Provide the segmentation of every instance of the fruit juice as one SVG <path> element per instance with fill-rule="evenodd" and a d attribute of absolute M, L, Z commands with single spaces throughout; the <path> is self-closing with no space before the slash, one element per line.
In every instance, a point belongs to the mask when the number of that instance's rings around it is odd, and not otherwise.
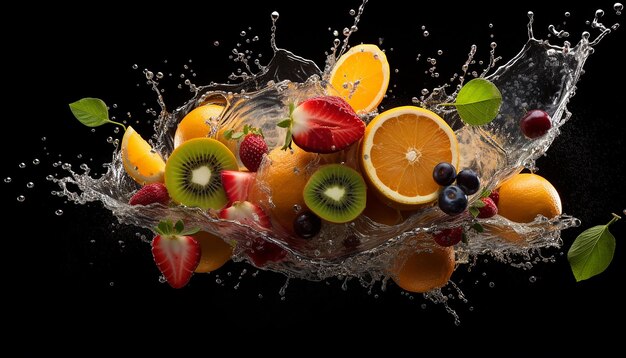
<path fill-rule="evenodd" d="M 159 96 L 160 113 L 154 124 L 154 133 L 143 133 L 145 139 L 152 138 L 151 150 L 165 159 L 155 167 L 165 166 L 185 140 L 177 140 L 176 132 L 185 117 L 201 106 L 218 106 L 207 122 L 207 137 L 223 144 L 233 153 L 235 162 L 229 161 L 228 170 L 236 171 L 243 166 L 243 158 L 237 154 L 241 144 L 223 138 L 227 130 L 242 131 L 245 125 L 260 129 L 268 149 L 256 171 L 256 177 L 248 191 L 248 201 L 262 208 L 269 217 L 268 226 L 222 217 L 221 205 L 151 205 L 138 207 L 127 202 L 146 182 L 163 180 L 148 173 L 133 176 L 128 173 L 139 170 L 125 163 L 124 150 L 116 150 L 107 172 L 100 179 L 68 169 L 69 176 L 52 180 L 60 185 L 60 194 L 79 204 L 96 201 L 103 203 L 121 222 L 152 230 L 163 220 L 183 220 L 185 227 L 193 227 L 219 238 L 232 247 L 232 258 L 237 261 L 245 260 L 262 269 L 280 272 L 290 277 L 315 280 L 337 277 L 384 281 L 389 275 L 397 257 L 401 257 L 406 248 L 415 248 L 415 238 L 428 237 L 443 230 L 465 227 L 466 241 L 455 244 L 453 261 L 462 264 L 487 251 L 497 257 L 528 252 L 532 249 L 561 246 L 560 231 L 579 224 L 577 219 L 568 215 L 541 217 L 529 223 L 515 223 L 501 216 L 480 220 L 483 231 L 469 229 L 475 220 L 466 213 L 452 216 L 445 213 L 432 200 L 424 205 L 398 208 L 385 202 L 385 198 L 368 195 L 364 213 L 344 222 L 335 223 L 332 218 L 323 218 L 319 232 L 304 241 L 291 231 L 295 217 L 314 205 L 305 203 L 287 190 L 301 184 L 298 194 L 321 166 L 337 164 L 362 173 L 365 159 L 355 142 L 338 151 L 314 153 L 294 147 L 283 150 L 287 129 L 277 125 L 291 116 L 291 104 L 299 104 L 320 96 L 345 96 L 350 106 L 362 106 L 356 113 L 365 125 L 371 123 L 377 113 L 383 113 L 375 99 L 367 103 L 352 102 L 362 84 L 354 81 L 332 81 L 333 72 L 349 52 L 350 36 L 358 25 L 362 8 L 354 12 L 354 24 L 337 36 L 324 67 L 279 47 L 274 35 L 280 17 L 278 13 L 271 13 L 273 58 L 265 65 L 245 63 L 246 71 L 233 77 L 236 83 L 196 85 L 187 82 L 194 94 L 186 103 L 173 110 L 166 107 L 160 91 L 159 74 L 144 70 L 145 78 Z M 529 12 L 528 41 L 517 55 L 500 66 L 494 54 L 475 76 L 468 70 L 477 49 L 472 48 L 461 73 L 448 84 L 423 91 L 408 104 L 424 108 L 441 117 L 453 131 L 458 147 L 457 169 L 471 169 L 480 175 L 480 192 L 493 189 L 525 167 L 533 169 L 535 160 L 544 154 L 570 116 L 566 106 L 573 93 L 585 62 L 601 39 L 612 30 L 601 24 L 601 16 L 597 13 L 592 26 L 576 44 L 565 41 L 560 46 L 534 37 L 533 31 L 533 14 Z M 502 104 L 495 120 L 482 126 L 466 125 L 453 108 L 444 104 L 454 102 L 462 86 L 476 76 L 494 83 L 502 95 Z M 527 111 L 540 107 L 550 115 L 552 127 L 545 136 L 530 141 L 519 131 L 519 120 Z M 257 262 L 250 253 L 265 243 L 277 248 L 279 258 Z M 439 250 L 437 243 L 425 238 L 417 250 L 428 251 Z M 289 210 L 276 210 L 281 195 L 287 196 Z M 273 173 L 288 160 L 290 164 L 278 174 Z M 407 152 L 407 159 L 414 160 L 418 152 Z M 469 195 L 470 205 L 479 199 L 478 195 Z M 165 188 L 171 191 L 166 168 Z M 244 61 L 246 56 L 239 52 L 234 55 Z M 385 221 L 376 216 L 385 211 Z M 278 184 L 278 177 L 287 180 Z"/>

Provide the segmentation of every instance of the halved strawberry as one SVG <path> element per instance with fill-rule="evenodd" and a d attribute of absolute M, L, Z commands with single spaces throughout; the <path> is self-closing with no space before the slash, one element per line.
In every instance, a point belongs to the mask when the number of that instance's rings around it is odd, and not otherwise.
<path fill-rule="evenodd" d="M 248 193 L 249 189 L 255 178 L 255 174 L 250 172 L 243 172 L 231 170 L 225 170 L 220 172 L 222 184 L 228 199 L 231 204 L 237 201 L 243 201 L 247 200 Z"/>
<path fill-rule="evenodd" d="M 270 219 L 260 207 L 248 201 L 237 201 L 220 211 L 220 218 L 224 219 L 237 221 L 243 224 L 252 225 L 256 224 L 257 225 L 264 228 L 270 228 L 271 226 Z"/>
<path fill-rule="evenodd" d="M 154 238 L 151 245 L 153 257 L 156 264 L 170 286 L 174 288 L 183 288 L 189 281 L 200 260 L 201 249 L 199 243 L 190 235 L 198 231 L 196 230 L 184 231 L 183 223 L 179 220 L 174 226 L 170 221 L 164 221 L 160 222 L 156 230 L 158 234 Z"/>
<path fill-rule="evenodd" d="M 167 190 L 167 189 L 163 183 L 158 182 L 154 183 L 148 184 L 139 189 L 131 198 L 129 201 L 129 205 L 147 205 L 155 203 L 159 203 L 167 206 L 171 199 Z"/>
<path fill-rule="evenodd" d="M 290 111 L 290 118 L 278 123 L 278 127 L 289 128 L 283 149 L 291 148 L 292 141 L 305 151 L 319 153 L 331 153 L 341 151 L 364 136 L 365 124 L 344 99 L 334 96 L 321 96 L 306 100 L 294 109 L 292 104 Z"/>

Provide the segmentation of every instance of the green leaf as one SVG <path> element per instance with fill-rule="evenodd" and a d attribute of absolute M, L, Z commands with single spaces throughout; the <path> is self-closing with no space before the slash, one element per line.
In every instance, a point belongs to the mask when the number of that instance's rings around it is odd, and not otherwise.
<path fill-rule="evenodd" d="M 69 105 L 70 109 L 75 117 L 84 125 L 90 127 L 97 127 L 107 123 L 111 123 L 119 125 L 126 129 L 124 125 L 120 123 L 109 120 L 108 109 L 104 101 L 97 98 L 84 98 L 70 104 Z"/>
<path fill-rule="evenodd" d="M 487 189 L 485 189 L 485 191 L 484 189 L 480 195 L 480 198 L 484 198 L 489 196 L 491 194 L 491 190 Z"/>
<path fill-rule="evenodd" d="M 278 127 L 284 128 L 288 128 L 291 124 L 291 118 L 288 118 L 278 123 L 277 124 Z"/>
<path fill-rule="evenodd" d="M 224 132 L 224 138 L 226 138 L 228 140 L 232 139 L 232 134 L 233 136 L 234 131 L 233 129 L 229 129 L 225 131 Z"/>
<path fill-rule="evenodd" d="M 475 218 L 479 215 L 479 209 L 474 206 L 472 206 L 468 208 L 469 213 Z"/>
<path fill-rule="evenodd" d="M 481 200 L 478 200 L 473 203 L 472 207 L 479 209 L 484 207 L 486 206 L 485 202 Z"/>
<path fill-rule="evenodd" d="M 588 279 L 603 272 L 609 265 L 613 258 L 616 243 L 614 237 L 609 230 L 609 226 L 621 217 L 614 214 L 613 219 L 605 225 L 599 225 L 588 229 L 581 233 L 575 240 L 568 252 L 568 260 L 573 273 L 577 282 Z"/>
<path fill-rule="evenodd" d="M 476 222 L 477 223 L 472 224 L 471 226 L 475 231 L 479 233 L 483 233 L 484 232 L 484 228 L 481 224 Z"/>
<path fill-rule="evenodd" d="M 169 221 L 160 221 L 156 229 L 157 233 L 161 234 L 162 235 L 169 235 L 171 232 L 171 222 Z"/>
<path fill-rule="evenodd" d="M 498 88 L 491 82 L 482 78 L 475 78 L 468 82 L 462 87 L 457 96 L 454 104 L 461 119 L 466 123 L 470 125 L 482 125 L 491 122 L 498 114 L 502 101 L 502 97 Z"/>
<path fill-rule="evenodd" d="M 230 137 L 230 139 L 237 140 L 241 138 L 244 134 L 243 132 L 235 132 L 237 133 L 233 133 Z"/>
<path fill-rule="evenodd" d="M 183 232 L 184 228 L 184 225 L 182 220 L 178 220 L 175 225 L 174 228 L 174 232 L 178 234 Z"/>

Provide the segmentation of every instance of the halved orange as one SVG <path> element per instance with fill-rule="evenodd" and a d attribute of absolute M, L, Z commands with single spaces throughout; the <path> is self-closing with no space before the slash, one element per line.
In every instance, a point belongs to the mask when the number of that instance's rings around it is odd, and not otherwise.
<path fill-rule="evenodd" d="M 207 137 L 211 130 L 209 123 L 210 121 L 215 120 L 220 116 L 224 108 L 223 106 L 212 104 L 206 104 L 198 107 L 189 112 L 178 125 L 177 129 L 174 136 L 174 146 L 175 148 L 187 140 L 200 137 Z"/>
<path fill-rule="evenodd" d="M 389 65 L 385 53 L 379 49 L 376 45 L 367 44 L 363 44 L 353 47 L 338 59 L 330 74 L 329 82 L 337 93 L 331 93 L 343 97 L 357 113 L 362 112 L 370 112 L 378 107 L 383 99 L 388 87 L 390 74 Z"/>
<path fill-rule="evenodd" d="M 368 124 L 361 144 L 360 163 L 370 188 L 376 192 L 390 205 L 403 209 L 417 208 L 423 204 L 434 201 L 437 197 L 440 187 L 434 180 L 432 175 L 434 167 L 441 162 L 448 162 L 458 168 L 460 156 L 456 136 L 448 124 L 434 112 L 414 106 L 403 106 L 381 113 Z"/>
<path fill-rule="evenodd" d="M 163 182 L 164 178 L 165 162 L 159 153 L 154 150 L 149 143 L 145 140 L 130 126 L 128 126 L 122 140 L 121 149 L 122 160 L 123 166 L 128 175 L 140 184 L 143 185 L 156 182 Z"/>

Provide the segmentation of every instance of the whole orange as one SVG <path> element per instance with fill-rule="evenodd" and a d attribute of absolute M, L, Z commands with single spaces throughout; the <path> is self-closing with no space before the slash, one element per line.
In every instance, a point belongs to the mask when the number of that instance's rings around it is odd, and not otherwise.
<path fill-rule="evenodd" d="M 191 236 L 197 240 L 201 248 L 201 255 L 200 262 L 195 270 L 195 272 L 201 273 L 215 271 L 231 259 L 233 248 L 232 246 L 225 242 L 220 238 L 207 232 L 201 231 Z"/>
<path fill-rule="evenodd" d="M 293 150 L 283 150 L 279 148 L 273 149 L 268 155 L 269 162 L 258 170 L 256 177 L 256 184 L 250 189 L 248 200 L 261 206 L 270 217 L 273 223 L 281 226 L 288 234 L 293 234 L 293 223 L 296 217 L 306 209 L 302 192 L 310 176 L 319 165 L 319 159 L 317 154 L 307 152 L 293 145 Z"/>
<path fill-rule="evenodd" d="M 499 188 L 499 193 L 498 214 L 512 221 L 522 223 L 528 223 L 533 221 L 538 215 L 542 215 L 550 219 L 562 214 L 562 206 L 559 194 L 553 185 L 547 180 L 539 175 L 528 173 L 522 173 L 514 176 L 503 183 Z"/>

